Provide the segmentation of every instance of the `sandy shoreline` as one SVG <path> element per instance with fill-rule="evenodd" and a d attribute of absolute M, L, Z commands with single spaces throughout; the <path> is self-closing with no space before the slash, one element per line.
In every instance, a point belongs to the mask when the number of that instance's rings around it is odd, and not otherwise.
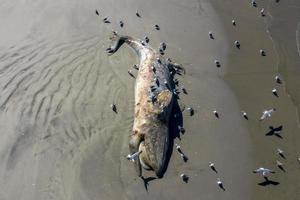
<path fill-rule="evenodd" d="M 0 126 L 3 131 L 0 137 L 0 166 L 1 182 L 0 199 L 6 200 L 22 199 L 26 200 L 43 199 L 71 200 L 88 199 L 207 199 L 271 199 L 297 198 L 299 166 L 295 159 L 300 151 L 295 106 L 291 100 L 299 94 L 291 83 L 298 81 L 285 77 L 284 70 L 289 74 L 295 69 L 284 68 L 280 64 L 286 57 L 282 58 L 278 46 L 287 43 L 273 43 L 271 39 L 281 41 L 271 29 L 278 30 L 275 24 L 270 26 L 272 38 L 266 31 L 267 20 L 259 17 L 259 8 L 253 8 L 246 2 L 235 1 L 235 8 L 231 2 L 201 0 L 184 2 L 179 0 L 147 1 L 99 1 L 93 0 L 55 3 L 50 1 L 21 2 L 17 1 L 4 1 L 0 8 L 0 22 L 4 23 L 0 39 Z M 111 29 L 123 34 L 143 38 L 148 35 L 152 47 L 158 47 L 160 42 L 167 42 L 166 56 L 186 67 L 187 74 L 178 78 L 181 85 L 187 89 L 189 95 L 181 94 L 179 103 L 182 108 L 192 106 L 196 112 L 192 117 L 183 111 L 183 123 L 186 133 L 173 141 L 180 145 L 189 159 L 187 163 L 183 162 L 177 152 L 173 151 L 164 179 L 151 180 L 152 172 L 145 173 L 150 179 L 147 190 L 142 180 L 136 176 L 133 165 L 124 158 L 128 153 L 128 137 L 132 128 L 133 98 L 134 80 L 126 72 L 138 61 L 135 53 L 127 47 L 123 47 L 115 55 L 108 57 L 104 50 L 108 46 Z M 261 165 L 276 169 L 276 174 L 272 177 L 280 185 L 263 187 L 258 185 L 262 178 L 252 174 L 252 170 Z M 287 158 L 284 162 L 288 172 L 280 172 L 274 163 L 278 158 L 274 152 L 278 146 L 286 151 Z M 261 123 L 257 121 L 262 110 L 269 106 L 279 108 L 271 120 Z M 264 136 L 270 125 L 277 126 L 284 124 L 283 139 Z M 287 81 L 284 85 L 275 85 L 273 78 L 279 71 Z M 189 184 L 183 183 L 179 176 L 183 172 L 190 176 Z M 216 180 L 219 176 L 224 181 L 225 191 L 217 187 Z M 215 162 L 218 173 L 214 173 L 208 166 L 209 161 Z M 234 49 L 233 43 L 238 38 L 241 42 L 241 50 Z M 273 97 L 270 90 L 275 86 L 281 97 Z M 267 57 L 259 56 L 259 48 L 267 49 Z M 113 113 L 110 108 L 111 103 L 117 104 L 118 114 Z M 241 110 L 245 110 L 249 116 L 248 122 L 242 117 Z M 221 67 L 217 69 L 213 59 L 220 59 Z M 101 19 L 109 16 L 110 24 L 104 24 Z M 220 114 L 219 120 L 211 112 L 216 109 Z M 208 31 L 214 32 L 215 39 L 209 39 Z M 232 18 L 236 18 L 237 28 L 231 25 Z M 161 31 L 154 30 L 154 24 L 160 24 Z M 141 19 L 135 16 L 136 9 L 141 13 Z M 118 27 L 121 19 L 124 23 L 124 28 Z M 100 12 L 100 18 L 95 13 L 95 8 Z M 269 7 L 276 6 L 270 3 Z"/>

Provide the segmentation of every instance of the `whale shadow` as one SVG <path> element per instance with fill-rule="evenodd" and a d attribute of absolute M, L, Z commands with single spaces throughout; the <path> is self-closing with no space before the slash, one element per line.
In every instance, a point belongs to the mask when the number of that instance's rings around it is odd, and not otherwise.
<path fill-rule="evenodd" d="M 172 110 L 170 114 L 169 127 L 169 144 L 168 149 L 166 155 L 166 159 L 162 172 L 163 176 L 166 171 L 168 167 L 171 156 L 172 156 L 174 144 L 174 141 L 177 137 L 180 141 L 181 139 L 181 134 L 184 134 L 185 130 L 183 131 L 178 127 L 183 127 L 183 123 L 183 118 L 182 111 L 180 107 L 178 102 L 179 98 L 178 99 L 179 95 L 176 95 L 173 99 L 173 105 Z M 171 68 L 170 71 L 173 71 L 171 78 L 171 90 L 176 89 L 177 91 L 178 84 L 176 84 L 175 74 L 182 76 L 180 75 L 185 74 L 185 71 L 181 71 L 181 69 L 185 69 L 180 67 L 176 72 L 175 68 Z"/>
<path fill-rule="evenodd" d="M 173 153 L 174 141 L 177 137 L 180 141 L 181 139 L 181 133 L 179 128 L 177 127 L 179 126 L 183 127 L 183 119 L 181 110 L 176 97 L 175 99 L 174 97 L 174 103 L 169 123 L 169 146 L 166 155 L 166 161 L 162 171 L 162 173 L 163 175 L 166 171 L 168 167 L 170 159 Z"/>

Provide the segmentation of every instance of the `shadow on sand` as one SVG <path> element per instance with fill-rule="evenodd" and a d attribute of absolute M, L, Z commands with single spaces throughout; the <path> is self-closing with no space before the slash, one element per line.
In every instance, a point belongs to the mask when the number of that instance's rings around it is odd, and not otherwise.
<path fill-rule="evenodd" d="M 266 133 L 266 136 L 273 136 L 273 135 L 281 139 L 283 139 L 283 138 L 280 134 L 283 128 L 282 124 L 281 126 L 279 126 L 274 128 L 273 126 L 269 126 L 269 132 Z"/>
<path fill-rule="evenodd" d="M 150 177 L 144 178 L 142 175 L 141 178 L 143 180 L 144 186 L 147 192 L 148 192 L 149 181 L 150 182 L 154 180 L 158 178 L 154 177 Z"/>
<path fill-rule="evenodd" d="M 260 183 L 258 183 L 258 185 L 262 186 L 266 187 L 264 186 L 269 186 L 274 185 L 275 186 L 281 184 L 278 182 L 270 180 L 266 177 L 265 176 L 265 181 L 264 181 Z"/>

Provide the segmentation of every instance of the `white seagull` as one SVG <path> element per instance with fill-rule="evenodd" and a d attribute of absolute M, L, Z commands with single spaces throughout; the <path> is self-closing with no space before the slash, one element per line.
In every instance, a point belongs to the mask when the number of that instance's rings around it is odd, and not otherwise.
<path fill-rule="evenodd" d="M 267 118 L 270 118 L 273 112 L 277 110 L 274 108 L 273 108 L 269 110 L 264 110 L 262 113 L 261 118 L 260 116 L 260 121 L 261 121 Z"/>
<path fill-rule="evenodd" d="M 137 152 L 136 152 L 132 154 L 128 154 L 126 158 L 131 161 L 134 162 L 135 162 L 135 161 L 142 152 L 143 151 L 139 151 Z"/>
<path fill-rule="evenodd" d="M 253 173 L 258 173 L 264 177 L 268 177 L 266 176 L 271 173 L 276 173 L 274 171 L 266 168 L 261 167 L 253 171 Z"/>

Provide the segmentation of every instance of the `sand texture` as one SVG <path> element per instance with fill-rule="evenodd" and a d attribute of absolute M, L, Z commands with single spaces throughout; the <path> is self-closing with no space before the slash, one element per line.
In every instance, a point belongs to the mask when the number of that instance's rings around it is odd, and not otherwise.
<path fill-rule="evenodd" d="M 299 106 L 300 102 L 299 16 L 300 4 L 296 0 L 268 1 L 258 1 L 258 7 L 254 9 L 248 1 L 232 0 L 151 0 L 88 0 L 82 1 L 54 0 L 0 0 L 0 114 L 0 200 L 52 200 L 179 199 L 231 200 L 290 199 L 295 200 L 300 198 L 300 166 L 296 159 L 300 156 Z M 133 121 L 135 79 L 128 75 L 127 70 L 138 73 L 132 66 L 138 63 L 138 57 L 127 45 L 111 56 L 107 56 L 105 49 L 110 45 L 109 36 L 112 31 L 139 38 L 149 37 L 151 47 L 158 49 L 160 43 L 164 41 L 167 45 L 165 57 L 181 64 L 186 70 L 186 74 L 178 77 L 180 89 L 184 85 L 188 94 L 180 93 L 178 102 L 183 112 L 183 125 L 186 131 L 178 137 L 172 138 L 172 143 L 180 145 L 189 160 L 184 163 L 174 146 L 165 176 L 157 180 L 152 172 L 144 172 L 145 182 L 137 176 L 132 163 L 125 158 L 129 152 L 128 143 Z M 265 183 L 263 178 L 251 172 L 260 166 L 269 167 L 277 172 L 269 177 L 273 182 Z M 282 138 L 265 135 L 269 126 L 277 127 L 283 125 Z M 272 118 L 262 122 L 258 121 L 262 111 L 273 107 L 277 109 Z M 278 74 L 282 74 L 283 84 L 276 84 L 273 77 Z M 275 160 L 283 161 L 285 172 L 277 168 Z M 286 158 L 281 158 L 276 153 L 277 148 L 283 148 Z M 218 177 L 223 180 L 225 191 L 218 187 L 216 181 Z M 209 161 L 215 162 L 217 173 L 208 168 Z M 188 183 L 183 182 L 180 176 L 183 172 L 190 177 Z M 241 41 L 241 49 L 236 49 L 233 44 L 235 40 Z M 195 111 L 193 117 L 185 110 L 191 106 Z M 266 49 L 267 56 L 262 57 L 259 53 L 259 49 Z M 259 11 L 264 6 L 267 16 L 261 17 Z M 280 97 L 275 97 L 271 91 L 275 86 Z M 241 110 L 248 112 L 249 120 L 243 118 Z M 213 63 L 216 58 L 222 63 L 219 68 Z M 117 108 L 117 114 L 110 109 L 113 102 Z M 208 31 L 213 31 L 214 39 L 209 38 Z M 219 118 L 214 117 L 213 110 L 218 110 Z M 121 20 L 125 23 L 123 29 L 118 25 Z M 237 27 L 231 24 L 232 19 L 236 19 Z M 160 30 L 155 30 L 154 24 L 160 25 Z M 111 23 L 102 22 L 106 16 Z M 140 14 L 140 18 L 135 15 L 137 9 Z M 95 13 L 97 8 L 99 16 Z"/>

